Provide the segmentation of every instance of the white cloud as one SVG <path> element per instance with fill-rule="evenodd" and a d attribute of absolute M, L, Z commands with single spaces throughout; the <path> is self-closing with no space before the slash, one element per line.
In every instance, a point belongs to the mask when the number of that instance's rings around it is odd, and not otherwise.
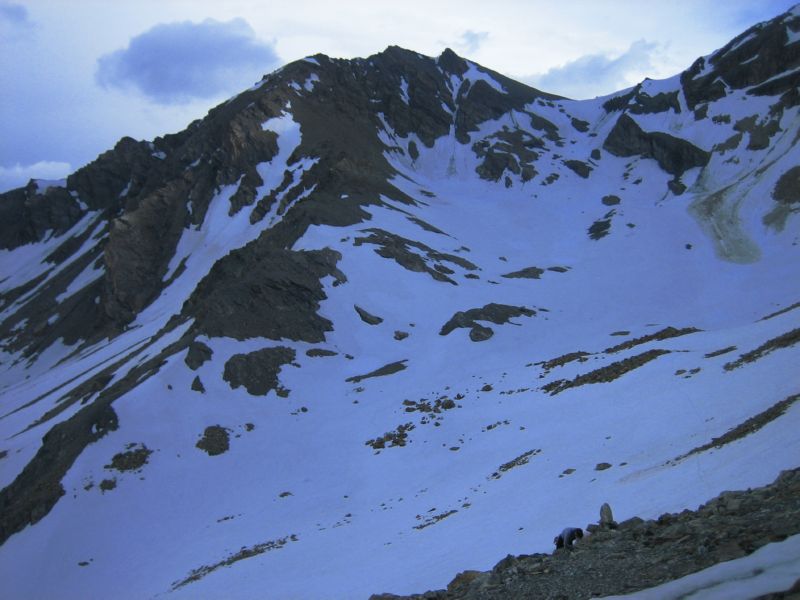
<path fill-rule="evenodd" d="M 72 172 L 71 164 L 64 162 L 44 161 L 40 161 L 33 164 L 26 165 L 22 165 L 18 163 L 8 167 L 0 166 L 0 192 L 21 187 L 26 185 L 30 179 L 36 179 L 53 180 L 62 179 Z"/>
<path fill-rule="evenodd" d="M 489 37 L 489 33 L 485 31 L 478 32 L 471 30 L 467 30 L 462 34 L 458 45 L 459 49 L 469 55 L 475 53 L 483 43 Z"/>
<path fill-rule="evenodd" d="M 641 39 L 632 43 L 628 50 L 615 58 L 610 58 L 605 54 L 591 54 L 582 56 L 559 67 L 552 68 L 542 74 L 526 78 L 528 82 L 544 91 L 578 99 L 608 94 L 636 83 L 644 77 L 652 67 L 652 58 L 659 45 Z"/>

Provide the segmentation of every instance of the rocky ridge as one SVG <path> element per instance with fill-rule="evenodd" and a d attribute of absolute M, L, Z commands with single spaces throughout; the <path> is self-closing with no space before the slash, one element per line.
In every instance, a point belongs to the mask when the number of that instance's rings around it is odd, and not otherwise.
<path fill-rule="evenodd" d="M 759 488 L 741 491 L 727 491 L 694 510 L 686 510 L 676 514 L 664 514 L 651 521 L 635 517 L 611 527 L 594 524 L 586 526 L 589 534 L 576 543 L 573 550 L 557 550 L 552 554 L 508 555 L 487 572 L 466 571 L 457 575 L 445 589 L 407 596 L 381 594 L 371 595 L 371 600 L 518 600 L 533 598 L 551 600 L 580 599 L 630 593 L 659 585 L 722 562 L 744 557 L 766 545 L 800 533 L 800 468 L 782 473 L 772 484 Z M 800 579 L 794 589 L 800 587 Z"/>
<path fill-rule="evenodd" d="M 49 596 L 42 587 L 56 581 L 74 582 L 81 595 L 110 576 L 126 558 L 83 523 L 87 515 L 123 536 L 134 497 L 138 514 L 161 520 L 160 505 L 192 496 L 205 499 L 166 523 L 151 539 L 170 544 L 188 531 L 209 531 L 192 557 L 180 548 L 149 568 L 153 576 L 130 584 L 140 597 L 156 596 L 179 580 L 173 594 L 218 595 L 225 577 L 268 578 L 285 597 L 314 585 L 287 555 L 328 552 L 340 590 L 357 585 L 350 568 L 367 563 L 383 578 L 398 577 L 381 562 L 400 555 L 425 585 L 441 585 L 429 558 L 449 562 L 448 572 L 516 550 L 521 530 L 550 530 L 577 494 L 636 489 L 631 515 L 668 492 L 677 507 L 697 504 L 691 483 L 702 463 L 715 491 L 793 466 L 795 402 L 774 403 L 795 390 L 789 376 L 800 344 L 795 250 L 798 245 L 798 67 L 800 8 L 751 29 L 679 75 L 590 101 L 571 101 L 525 86 L 446 50 L 436 58 L 395 47 L 364 59 L 342 60 L 317 55 L 286 65 L 178 133 L 147 141 L 125 139 L 62 183 L 36 181 L 0 196 L 0 564 L 18 595 Z M 14 566 L 46 538 L 52 577 L 19 578 Z M 575 453 L 560 435 L 568 422 L 582 428 L 584 445 Z M 145 539 L 132 540 L 141 557 L 164 556 Z M 737 474 L 718 468 L 727 452 L 741 468 Z M 542 490 L 514 509 L 519 489 Z M 104 479 L 114 463 L 139 467 Z M 101 547 L 105 560 L 86 561 L 88 549 Z M 755 460 L 750 448 L 781 448 Z M 533 503 L 544 524 L 525 521 Z M 727 441 L 719 453 L 697 443 Z M 471 536 L 484 536 L 480 548 L 467 550 Z M 84 533 L 67 537 L 64 523 Z"/>

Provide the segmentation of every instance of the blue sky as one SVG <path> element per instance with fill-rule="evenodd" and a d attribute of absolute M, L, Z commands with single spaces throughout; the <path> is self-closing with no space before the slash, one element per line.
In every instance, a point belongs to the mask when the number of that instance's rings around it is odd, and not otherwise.
<path fill-rule="evenodd" d="M 283 64 L 319 52 L 338 57 L 367 56 L 395 44 L 434 56 L 446 47 L 491 68 L 554 93 L 580 98 L 602 95 L 635 84 L 646 76 L 658 78 L 674 75 L 754 23 L 775 16 L 793 6 L 794 0 L 674 0 L 668 3 L 637 0 L 497 0 L 491 3 L 480 0 L 407 0 L 403 2 L 303 0 L 281 3 L 249 0 L 0 0 L 0 191 L 25 184 L 30 177 L 59 178 L 90 161 L 126 134 L 141 140 L 180 130 L 214 106 Z"/>

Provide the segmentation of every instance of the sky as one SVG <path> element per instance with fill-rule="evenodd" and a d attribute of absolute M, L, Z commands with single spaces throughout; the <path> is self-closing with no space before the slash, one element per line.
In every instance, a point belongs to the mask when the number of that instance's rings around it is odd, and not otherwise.
<path fill-rule="evenodd" d="M 30 178 L 58 179 L 85 165 L 126 135 L 143 140 L 180 130 L 217 104 L 248 87 L 281 65 L 319 52 L 339 58 L 366 57 L 394 44 L 435 57 L 448 46 L 464 57 L 543 90 L 578 99 L 608 94 L 650 77 L 655 79 L 673 76 L 753 24 L 785 12 L 796 0 L 673 0 L 669 3 L 644 0 L 406 0 L 397 3 L 380 0 L 297 0 L 290 2 L 243 0 L 0 0 L 0 192 L 26 184 Z"/>

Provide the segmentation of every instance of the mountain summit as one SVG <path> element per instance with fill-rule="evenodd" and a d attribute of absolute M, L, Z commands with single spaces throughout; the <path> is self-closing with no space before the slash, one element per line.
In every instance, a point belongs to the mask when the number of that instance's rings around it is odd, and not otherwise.
<path fill-rule="evenodd" d="M 442 587 L 460 570 L 489 567 L 505 554 L 549 550 L 553 536 L 566 525 L 591 522 L 603 501 L 622 519 L 693 508 L 724 490 L 764 485 L 800 463 L 796 369 L 800 341 L 799 212 L 800 202 L 800 8 L 755 26 L 680 74 L 590 101 L 574 101 L 533 89 L 446 50 L 435 59 L 393 46 L 367 59 L 341 60 L 317 55 L 289 64 L 173 135 L 147 142 L 127 138 L 63 181 L 36 181 L 0 196 L 0 574 L 11 597 L 213 597 L 348 598 Z"/>

